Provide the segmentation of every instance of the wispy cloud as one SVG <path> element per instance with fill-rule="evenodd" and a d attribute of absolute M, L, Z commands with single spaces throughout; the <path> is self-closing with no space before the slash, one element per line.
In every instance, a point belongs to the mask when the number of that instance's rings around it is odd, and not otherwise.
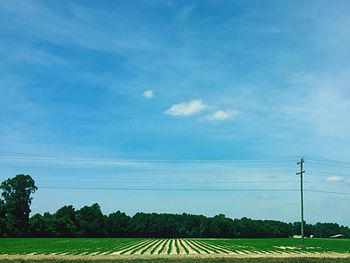
<path fill-rule="evenodd" d="M 208 107 L 202 100 L 199 99 L 195 99 L 187 102 L 184 102 L 172 105 L 169 109 L 164 112 L 164 114 L 172 115 L 173 116 L 189 116 L 195 114 L 196 114 L 204 110 Z"/>
<path fill-rule="evenodd" d="M 239 114 L 240 113 L 236 110 L 217 110 L 208 115 L 204 117 L 205 120 L 212 121 L 220 121 L 224 120 L 231 119 Z"/>
<path fill-rule="evenodd" d="M 154 91 L 152 90 L 147 90 L 143 92 L 143 97 L 148 98 L 146 99 L 150 99 L 154 98 Z"/>
<path fill-rule="evenodd" d="M 325 179 L 329 182 L 334 182 L 343 181 L 344 179 L 344 177 L 335 175 L 331 176 L 330 176 Z"/>

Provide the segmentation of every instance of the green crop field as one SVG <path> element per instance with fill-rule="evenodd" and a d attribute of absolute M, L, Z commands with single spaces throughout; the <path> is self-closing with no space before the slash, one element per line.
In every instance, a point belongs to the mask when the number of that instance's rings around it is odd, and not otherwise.
<path fill-rule="evenodd" d="M 89 257 L 98 256 L 103 256 L 108 258 L 129 257 L 137 256 L 141 257 L 182 256 L 185 258 L 189 256 L 214 257 L 212 256 L 235 257 L 250 257 L 248 256 L 268 257 L 281 255 L 287 256 L 338 255 L 350 256 L 350 240 L 312 239 L 305 240 L 305 246 L 300 246 L 300 239 L 285 238 L 281 239 L 161 239 L 131 238 L 2 238 L 0 241 L 0 255 L 5 256 L 13 255 L 32 256 L 44 255 L 59 256 L 85 256 Z"/>

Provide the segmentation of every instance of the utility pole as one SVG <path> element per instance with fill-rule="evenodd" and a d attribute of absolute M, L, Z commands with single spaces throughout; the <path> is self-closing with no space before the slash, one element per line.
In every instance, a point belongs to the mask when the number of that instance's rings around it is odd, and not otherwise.
<path fill-rule="evenodd" d="M 301 199 L 301 237 L 302 245 L 304 245 L 304 215 L 303 198 L 303 174 L 306 172 L 303 169 L 304 158 L 300 158 L 302 159 L 296 164 L 300 165 L 300 172 L 299 172 L 295 174 L 300 175 L 300 181 Z"/>

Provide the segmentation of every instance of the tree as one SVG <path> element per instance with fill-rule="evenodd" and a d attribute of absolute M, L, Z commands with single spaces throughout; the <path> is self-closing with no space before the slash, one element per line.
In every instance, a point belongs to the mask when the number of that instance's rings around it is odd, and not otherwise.
<path fill-rule="evenodd" d="M 2 182 L 0 188 L 2 191 L 3 204 L 1 205 L 6 212 L 5 219 L 5 223 L 6 229 L 8 236 L 13 236 L 17 237 L 26 235 L 28 231 L 29 213 L 31 212 L 30 207 L 32 199 L 31 194 L 35 192 L 37 188 L 33 179 L 28 175 L 21 174 Z"/>
<path fill-rule="evenodd" d="M 129 234 L 131 229 L 131 218 L 124 213 L 117 211 L 116 213 L 112 213 L 108 216 L 107 223 L 107 231 L 109 236 L 112 237 L 128 237 Z"/>
<path fill-rule="evenodd" d="M 0 237 L 6 235 L 4 234 L 8 231 L 6 231 L 6 222 L 5 224 L 6 212 L 5 205 L 4 201 L 0 199 Z"/>
<path fill-rule="evenodd" d="M 79 236 L 86 237 L 104 237 L 106 233 L 106 223 L 105 225 L 106 219 L 105 217 L 102 213 L 100 207 L 97 203 L 96 203 L 91 206 L 85 206 L 79 210 L 77 212 L 77 220 L 79 224 L 79 228 L 81 232 Z"/>
<path fill-rule="evenodd" d="M 29 232 L 31 237 L 57 237 L 56 232 L 56 221 L 54 216 L 47 212 L 43 214 L 43 216 L 39 214 L 36 214 L 30 218 L 29 223 Z"/>
<path fill-rule="evenodd" d="M 233 234 L 232 220 L 225 217 L 225 215 L 221 214 L 214 216 L 214 217 L 211 224 L 211 233 L 213 237 L 231 237 Z"/>
<path fill-rule="evenodd" d="M 61 208 L 56 212 L 55 216 L 56 236 L 59 237 L 75 237 L 78 235 L 77 226 L 77 220 L 75 210 L 72 205 L 68 205 L 70 206 L 65 206 Z"/>

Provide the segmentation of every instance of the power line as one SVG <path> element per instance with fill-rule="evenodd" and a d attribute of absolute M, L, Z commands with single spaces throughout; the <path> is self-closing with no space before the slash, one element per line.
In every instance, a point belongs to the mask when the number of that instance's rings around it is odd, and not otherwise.
<path fill-rule="evenodd" d="M 337 160 L 324 158 L 311 157 L 307 157 L 305 158 L 309 161 L 312 161 L 328 163 L 335 163 L 345 165 L 349 165 L 350 167 L 350 162 L 348 161 Z"/>
<path fill-rule="evenodd" d="M 38 182 L 60 183 L 111 183 L 132 184 L 250 184 L 271 183 L 296 183 L 297 181 L 286 180 L 282 181 L 115 181 L 111 180 L 107 181 L 85 181 L 87 180 L 81 181 L 75 181 L 67 180 L 69 181 L 55 180 L 35 180 Z"/>
<path fill-rule="evenodd" d="M 192 191 L 209 192 L 207 191 L 214 192 L 257 192 L 276 191 L 280 192 L 281 191 L 298 191 L 298 189 L 232 189 L 226 188 L 228 189 L 222 188 L 206 188 L 202 189 L 198 188 L 132 188 L 110 187 L 74 187 L 66 186 L 68 187 L 62 186 L 43 186 L 37 188 L 42 189 L 59 189 L 63 190 L 67 189 L 72 190 L 106 190 L 127 191 Z"/>
<path fill-rule="evenodd" d="M 303 182 L 311 185 L 320 185 L 330 187 L 334 187 L 339 188 L 339 184 L 321 183 L 323 182 L 319 183 L 321 182 L 307 181 L 305 181 Z M 337 182 L 339 183 L 343 183 L 345 182 L 339 181 Z"/>
<path fill-rule="evenodd" d="M 329 175 L 337 175 L 346 177 L 350 177 L 350 173 L 341 173 L 340 171 L 340 173 L 336 171 L 337 172 L 330 171 L 326 171 L 312 170 L 312 174 L 316 174 Z"/>
<path fill-rule="evenodd" d="M 68 155 L 66 154 L 48 154 L 26 153 L 10 153 L 0 152 L 0 159 L 31 159 L 54 160 L 64 160 L 87 161 L 131 161 L 135 162 L 170 161 L 235 161 L 258 162 L 294 161 L 299 156 L 285 155 L 255 155 L 245 156 L 223 155 L 206 155 L 196 156 L 192 155 L 186 156 L 167 156 L 147 155 L 149 156 L 141 155 L 101 155 L 73 154 Z M 344 167 L 350 167 L 350 161 L 344 161 L 331 159 L 306 156 L 305 159 L 312 163 Z"/>
<path fill-rule="evenodd" d="M 306 189 L 308 190 L 303 190 L 308 192 L 323 193 L 333 194 L 344 195 L 350 195 L 350 193 L 344 192 L 327 191 L 325 190 L 318 190 Z"/>
<path fill-rule="evenodd" d="M 130 181 L 106 180 L 83 180 L 85 181 L 79 180 L 35 180 L 39 183 L 67 183 L 72 184 L 77 183 L 79 184 L 83 183 L 87 184 L 91 183 L 112 184 L 169 184 L 279 184 L 288 183 L 286 184 L 294 183 L 298 183 L 298 181 L 286 180 L 276 180 L 270 181 L 272 180 L 264 181 L 192 181 L 154 181 L 150 180 L 146 181 L 136 181 L 138 180 Z M 314 185 L 314 184 L 326 186 L 331 187 L 340 187 L 337 185 L 335 185 L 317 182 L 311 181 L 305 181 L 304 179 L 304 183 L 310 184 Z"/>
<path fill-rule="evenodd" d="M 310 171 L 309 176 L 313 176 L 325 178 L 330 178 L 332 176 L 338 176 L 342 178 L 344 180 L 350 180 L 350 176 L 343 175 L 336 173 L 332 173 L 320 174 L 311 172 Z"/>
<path fill-rule="evenodd" d="M 335 167 L 346 168 L 350 168 L 350 165 L 344 164 L 333 163 L 329 162 L 315 161 L 309 161 L 309 163 L 314 164 L 325 166 Z"/>
<path fill-rule="evenodd" d="M 295 156 L 280 156 L 274 155 L 276 156 L 270 155 L 243 156 L 225 155 L 218 155 L 184 156 L 167 156 L 161 155 L 163 156 L 151 155 L 147 156 L 143 155 L 92 155 L 76 154 L 72 155 L 62 154 L 48 154 L 26 153 L 8 153 L 0 152 L 0 156 L 6 156 L 13 157 L 20 156 L 24 157 L 26 156 L 33 157 L 68 158 L 77 158 L 81 157 L 85 158 L 112 159 L 118 158 L 119 159 L 130 158 L 153 159 L 212 159 L 233 159 L 242 160 L 265 159 L 292 159 L 297 157 Z"/>
<path fill-rule="evenodd" d="M 207 161 L 212 161 L 219 162 L 224 161 L 257 162 L 280 162 L 291 161 L 296 157 L 288 156 L 245 156 L 247 157 L 242 156 L 238 157 L 239 156 L 145 156 L 129 155 L 107 156 L 76 155 L 54 155 L 42 154 L 20 153 L 0 153 L 0 159 L 9 159 L 32 160 L 54 160 L 77 161 L 112 161 L 116 162 L 120 161 L 135 162 L 165 162 L 188 161 L 198 162 Z"/>
<path fill-rule="evenodd" d="M 241 173 L 246 172 L 252 173 L 253 172 L 263 172 L 268 173 L 272 172 L 279 173 L 288 173 L 290 174 L 294 172 L 294 170 L 282 169 L 265 169 L 243 168 L 225 168 L 221 167 L 213 168 L 215 167 L 203 168 L 180 168 L 182 169 L 176 168 L 169 168 L 163 169 L 165 168 L 143 167 L 128 167 L 128 170 L 132 170 L 135 172 L 138 170 L 142 170 L 142 172 L 146 171 L 149 172 L 153 171 L 154 172 L 170 173 L 185 172 L 196 172 L 200 173 L 207 172 L 237 172 Z M 75 167 L 70 166 L 68 167 L 64 167 L 64 169 L 74 169 L 79 170 L 83 169 L 88 170 L 94 170 L 110 172 L 117 173 L 116 168 L 96 167 Z M 52 168 L 52 166 L 41 166 L 43 165 L 37 166 L 36 164 L 35 168 L 39 167 L 42 168 Z M 1 167 L 12 167 L 12 165 L 1 165 Z M 23 166 L 28 167 L 27 164 Z M 62 168 L 61 166 L 55 168 Z M 18 165 L 15 166 L 18 167 Z"/>
<path fill-rule="evenodd" d="M 46 189 L 69 190 L 102 190 L 125 191 L 183 191 L 206 192 L 281 192 L 296 191 L 300 191 L 300 189 L 293 188 L 289 188 L 281 189 L 283 188 L 273 189 L 260 189 L 255 188 L 251 189 L 246 189 L 214 188 L 199 189 L 197 188 L 133 188 L 111 187 L 74 187 L 66 186 L 68 187 L 62 186 L 40 186 L 39 189 Z M 303 190 L 306 192 L 324 193 L 333 194 L 346 195 L 350 195 L 350 193 L 321 190 L 305 189 Z"/>

